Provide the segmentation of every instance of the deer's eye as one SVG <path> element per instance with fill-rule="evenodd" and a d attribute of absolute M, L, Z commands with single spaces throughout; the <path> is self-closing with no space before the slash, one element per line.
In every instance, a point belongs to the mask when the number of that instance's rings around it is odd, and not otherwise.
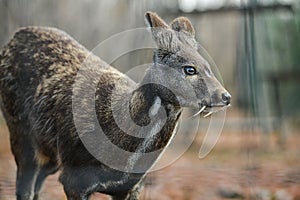
<path fill-rule="evenodd" d="M 185 66 L 184 69 L 184 73 L 187 75 L 196 75 L 197 73 L 196 69 L 194 68 L 196 67 L 190 66 Z"/>

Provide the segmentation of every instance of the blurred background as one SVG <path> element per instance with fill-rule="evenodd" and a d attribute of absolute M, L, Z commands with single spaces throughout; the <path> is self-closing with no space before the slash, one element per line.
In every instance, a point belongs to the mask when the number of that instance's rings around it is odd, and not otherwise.
<path fill-rule="evenodd" d="M 150 0 L 64 0 L 60 1 L 42 0 L 0 0 L 0 47 L 6 44 L 18 27 L 33 25 L 57 27 L 67 32 L 87 48 L 91 50 L 102 41 L 119 32 L 134 28 L 145 27 L 144 14 L 148 10 L 156 12 L 168 22 L 179 16 L 187 16 L 195 26 L 197 39 L 213 58 L 220 72 L 225 86 L 232 95 L 232 106 L 228 109 L 224 128 L 216 146 L 210 154 L 202 160 L 198 158 L 199 149 L 209 123 L 209 119 L 202 119 L 198 135 L 186 153 L 172 165 L 149 175 L 141 199 L 175 199 L 182 200 L 197 199 L 206 200 L 223 199 L 300 200 L 300 194 L 300 39 L 300 0 Z M 16 166 L 9 148 L 9 134 L 2 116 L 0 125 L 0 200 L 14 199 Z M 121 71 L 125 72 L 138 65 L 151 62 L 151 51 L 135 51 L 116 60 L 113 65 Z M 54 174 L 46 181 L 41 199 L 65 199 L 62 187 L 57 180 L 58 175 Z M 106 54 L 113 53 L 117 45 L 130 45 L 138 40 L 121 43 L 107 48 Z M 91 199 L 108 199 L 105 195 L 95 194 Z"/>

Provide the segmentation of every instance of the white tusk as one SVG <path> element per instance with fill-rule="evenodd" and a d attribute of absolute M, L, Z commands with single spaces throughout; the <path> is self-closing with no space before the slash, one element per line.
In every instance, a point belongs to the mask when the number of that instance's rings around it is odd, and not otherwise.
<path fill-rule="evenodd" d="M 193 117 L 197 116 L 198 115 L 202 112 L 203 112 L 206 107 L 207 106 L 203 106 L 197 113 L 192 116 Z"/>
<path fill-rule="evenodd" d="M 210 115 L 214 112 L 210 112 L 205 115 L 203 116 L 206 117 L 210 116 Z"/>

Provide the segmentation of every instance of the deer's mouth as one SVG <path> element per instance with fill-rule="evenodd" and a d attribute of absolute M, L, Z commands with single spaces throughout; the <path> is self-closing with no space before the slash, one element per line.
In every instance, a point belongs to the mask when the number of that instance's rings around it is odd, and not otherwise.
<path fill-rule="evenodd" d="M 214 113 L 227 109 L 229 106 L 230 108 L 230 104 L 227 105 L 223 104 L 215 104 L 207 105 L 199 104 L 200 110 L 193 115 L 193 117 L 194 117 L 201 114 L 202 113 L 204 113 L 204 116 L 202 117 L 207 117 L 213 114 Z"/>

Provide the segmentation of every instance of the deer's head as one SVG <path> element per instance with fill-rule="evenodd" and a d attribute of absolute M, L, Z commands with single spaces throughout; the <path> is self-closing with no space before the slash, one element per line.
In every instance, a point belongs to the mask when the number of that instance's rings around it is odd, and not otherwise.
<path fill-rule="evenodd" d="M 170 88 L 177 98 L 181 106 L 186 107 L 204 108 L 223 107 L 229 105 L 231 100 L 231 96 L 215 77 L 208 63 L 198 52 L 198 44 L 195 39 L 195 31 L 190 21 L 184 17 L 179 17 L 173 20 L 170 25 L 165 22 L 156 14 L 148 11 L 145 15 L 146 22 L 151 31 L 152 36 L 158 48 L 154 50 L 153 62 L 155 63 L 149 68 L 145 78 L 153 82 L 164 85 L 165 87 Z M 166 100 L 173 95 L 167 95 L 161 94 Z"/>

